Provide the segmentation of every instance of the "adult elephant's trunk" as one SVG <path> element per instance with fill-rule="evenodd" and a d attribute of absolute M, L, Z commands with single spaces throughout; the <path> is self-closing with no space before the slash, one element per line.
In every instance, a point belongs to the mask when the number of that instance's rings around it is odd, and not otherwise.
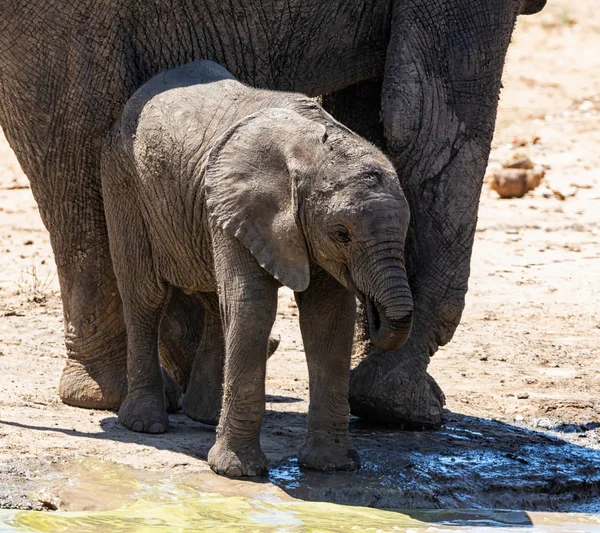
<path fill-rule="evenodd" d="M 370 339 L 378 348 L 386 351 L 398 349 L 406 342 L 411 330 L 413 309 L 413 302 L 405 270 L 402 250 L 384 244 L 383 246 L 375 246 L 366 254 L 362 255 L 363 260 L 357 260 L 353 269 L 357 291 L 362 297 L 366 315 Z"/>
<path fill-rule="evenodd" d="M 504 59 L 520 4 L 514 0 L 445 0 L 403 0 L 394 2 L 392 29 L 382 90 L 382 114 L 387 150 L 397 169 L 411 210 L 411 222 L 406 244 L 408 276 L 414 299 L 414 322 L 410 340 L 401 348 L 384 357 L 368 342 L 357 343 L 364 359 L 352 373 L 350 395 L 352 413 L 375 420 L 433 426 L 441 424 L 443 395 L 426 370 L 431 355 L 450 340 L 460 320 L 468 285 L 471 253 L 476 225 L 478 204 L 493 133 Z"/>

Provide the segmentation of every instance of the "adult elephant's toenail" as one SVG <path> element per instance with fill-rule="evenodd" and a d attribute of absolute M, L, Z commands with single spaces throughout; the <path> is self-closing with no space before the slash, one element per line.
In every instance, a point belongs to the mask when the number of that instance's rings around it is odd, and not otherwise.
<path fill-rule="evenodd" d="M 228 468 L 226 475 L 229 477 L 240 477 L 244 474 L 242 474 L 242 470 L 238 467 L 233 467 L 229 469 Z"/>
<path fill-rule="evenodd" d="M 161 423 L 153 423 L 148 430 L 149 433 L 157 434 L 160 433 L 164 433 L 165 431 L 165 426 Z"/>

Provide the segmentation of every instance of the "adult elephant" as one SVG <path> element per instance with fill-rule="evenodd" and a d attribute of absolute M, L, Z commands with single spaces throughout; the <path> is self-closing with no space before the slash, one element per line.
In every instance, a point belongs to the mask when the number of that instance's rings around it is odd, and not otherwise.
<path fill-rule="evenodd" d="M 105 135 L 134 91 L 158 72 L 196 59 L 210 59 L 224 66 L 239 79 L 253 86 L 323 95 L 325 106 L 352 128 L 384 147 L 396 166 L 413 214 L 407 245 L 407 266 L 415 304 L 412 336 L 401 350 L 384 355 L 366 341 L 358 343 L 357 356 L 363 361 L 352 371 L 351 404 L 354 413 L 370 419 L 430 426 L 440 425 L 444 395 L 426 370 L 431 355 L 451 338 L 463 311 L 481 185 L 493 131 L 504 60 L 517 15 L 541 10 L 546 0 L 331 0 L 322 3 L 299 0 L 151 0 L 96 1 L 0 0 L 0 123 L 29 180 L 54 250 L 63 300 L 68 358 L 60 383 L 60 395 L 67 404 L 105 409 L 118 406 L 125 396 L 125 334 L 120 300 L 110 259 L 99 179 L 100 148 Z M 163 361 L 172 374 L 184 380 L 201 333 L 196 330 L 202 310 L 180 293 L 171 303 L 162 330 Z"/>

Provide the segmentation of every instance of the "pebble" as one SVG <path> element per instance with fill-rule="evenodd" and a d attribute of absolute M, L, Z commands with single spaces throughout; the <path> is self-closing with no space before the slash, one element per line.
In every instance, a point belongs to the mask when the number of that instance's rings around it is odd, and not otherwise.
<path fill-rule="evenodd" d="M 529 393 L 525 392 L 521 393 L 520 392 L 517 396 L 518 399 L 528 399 L 529 397 Z"/>

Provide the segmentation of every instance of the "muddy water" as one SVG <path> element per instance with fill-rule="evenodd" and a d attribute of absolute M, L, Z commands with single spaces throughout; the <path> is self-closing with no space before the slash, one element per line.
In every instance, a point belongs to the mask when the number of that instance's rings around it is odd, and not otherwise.
<path fill-rule="evenodd" d="M 270 533 L 397 532 L 493 531 L 564 532 L 600 532 L 600 515 L 545 513 L 478 510 L 395 511 L 298 500 L 273 484 L 226 480 L 211 473 L 175 480 L 168 475 L 152 472 L 141 472 L 121 465 L 95 460 L 85 460 L 62 464 L 36 481 L 39 487 L 31 490 L 53 495 L 60 512 L 18 511 L 0 511 L 0 533 L 106 533 L 189 533 L 201 531 Z M 289 476 L 290 482 L 303 483 L 295 469 L 282 467 L 274 473 L 280 477 Z"/>
<path fill-rule="evenodd" d="M 533 514 L 504 511 L 471 513 L 467 512 L 422 512 L 412 516 L 399 512 L 347 507 L 323 503 L 268 503 L 243 498 L 200 495 L 197 499 L 168 504 L 156 505 L 142 501 L 120 510 L 101 512 L 60 513 L 51 514 L 32 511 L 22 511 L 4 518 L 4 525 L 0 525 L 0 532 L 56 533 L 63 532 L 94 533 L 108 532 L 119 533 L 196 533 L 200 531 L 270 533 L 397 532 L 495 531 L 500 532 L 600 532 L 600 523 L 594 516 Z"/>

